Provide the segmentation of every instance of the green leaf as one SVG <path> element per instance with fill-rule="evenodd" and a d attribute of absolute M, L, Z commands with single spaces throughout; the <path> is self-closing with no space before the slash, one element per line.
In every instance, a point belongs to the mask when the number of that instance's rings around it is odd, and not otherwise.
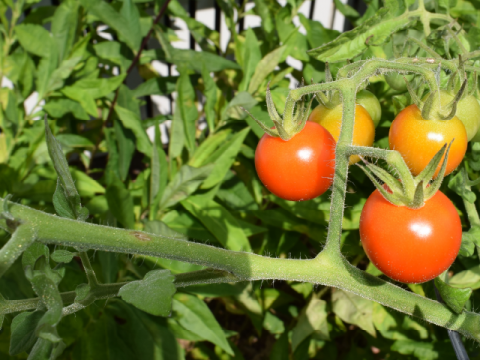
<path fill-rule="evenodd" d="M 101 1 L 89 8 L 89 12 L 94 15 L 107 25 L 116 31 L 119 36 L 130 48 L 134 52 L 138 51 L 140 43 L 136 29 L 131 30 L 127 24 L 132 25 L 135 21 L 135 15 L 130 15 L 130 19 L 127 20 L 122 14 L 117 12 L 108 2 Z M 126 9 L 128 12 L 128 7 Z"/>
<path fill-rule="evenodd" d="M 236 251 L 251 251 L 251 247 L 247 237 L 233 215 L 227 210 L 219 204 L 212 200 L 200 195 L 198 196 L 191 196 L 182 201 L 182 205 L 193 215 L 201 221 L 205 226 L 225 248 Z"/>
<path fill-rule="evenodd" d="M 215 107 L 217 100 L 217 94 L 219 91 L 214 81 L 211 77 L 205 66 L 202 70 L 202 77 L 204 84 L 204 94 L 206 98 L 206 101 L 204 105 L 204 110 L 207 123 L 211 132 L 215 131 L 215 124 L 216 116 Z"/>
<path fill-rule="evenodd" d="M 145 130 L 141 124 L 141 120 L 138 115 L 131 111 L 118 105 L 115 107 L 115 111 L 119 118 L 122 122 L 124 127 L 130 129 L 134 134 L 136 138 L 137 142 L 137 146 L 138 150 L 147 156 L 151 156 L 152 152 L 152 145 Z"/>
<path fill-rule="evenodd" d="M 121 72 L 125 73 L 131 63 L 131 59 L 132 53 L 127 46 L 122 43 L 114 41 L 105 41 L 93 45 L 94 50 L 98 57 L 109 61 L 120 66 Z M 143 83 L 139 86 L 141 86 L 145 83 Z"/>
<path fill-rule="evenodd" d="M 473 204 L 476 200 L 476 194 L 472 191 L 467 188 L 465 175 L 465 171 L 459 171 L 455 176 L 451 177 L 448 183 L 448 187 L 454 191 L 459 195 L 465 200 Z"/>
<path fill-rule="evenodd" d="M 168 179 L 168 164 L 166 156 L 161 143 L 159 127 L 155 125 L 155 133 L 153 151 L 151 158 L 150 192 L 150 197 L 149 201 L 150 207 L 150 220 L 154 220 L 157 209 L 166 187 Z"/>
<path fill-rule="evenodd" d="M 177 83 L 177 98 L 175 102 L 175 109 L 172 122 L 182 122 L 186 148 L 191 152 L 193 152 L 195 145 L 196 121 L 198 117 L 198 111 L 195 102 L 195 92 L 188 76 L 186 72 L 181 72 L 180 76 Z"/>
<path fill-rule="evenodd" d="M 96 117 L 98 116 L 97 107 L 94 99 L 88 91 L 77 89 L 73 87 L 65 87 L 60 90 L 65 96 L 80 103 L 84 111 L 89 115 Z"/>
<path fill-rule="evenodd" d="M 471 240 L 471 235 L 467 232 L 463 232 L 462 234 L 462 238 L 461 247 L 459 253 L 462 256 L 469 257 L 473 255 L 474 255 L 475 247 L 475 242 Z"/>
<path fill-rule="evenodd" d="M 45 133 L 48 150 L 51 159 L 58 176 L 57 185 L 53 199 L 54 205 L 57 212 L 62 216 L 83 221 L 88 217 L 88 210 L 81 207 L 80 198 L 69 170 L 68 164 L 63 153 L 60 143 L 54 137 L 49 127 L 47 120 L 45 118 Z"/>
<path fill-rule="evenodd" d="M 112 181 L 107 187 L 105 194 L 108 203 L 109 209 L 117 220 L 127 229 L 133 229 L 135 221 L 134 219 L 133 204 L 133 200 L 130 194 L 129 190 L 126 189 L 124 185 L 116 176 L 112 175 Z"/>
<path fill-rule="evenodd" d="M 264 56 L 261 60 L 255 67 L 254 73 L 249 84 L 248 89 L 248 93 L 254 94 L 259 88 L 259 87 L 269 74 L 273 72 L 277 66 L 283 56 L 286 46 L 281 46 Z"/>
<path fill-rule="evenodd" d="M 165 76 L 167 77 L 152 78 L 142 83 L 132 91 L 133 96 L 140 97 L 150 95 L 168 95 L 172 93 L 176 90 L 178 80 L 178 76 Z M 190 81 L 193 82 L 192 75 Z"/>
<path fill-rule="evenodd" d="M 115 137 L 117 141 L 118 153 L 118 170 L 121 180 L 125 181 L 129 171 L 131 162 L 135 151 L 135 136 L 133 132 L 129 129 L 124 126 L 121 121 L 115 121 L 114 123 Z"/>
<path fill-rule="evenodd" d="M 19 42 L 24 49 L 29 52 L 35 55 L 42 57 L 51 57 L 50 49 L 54 46 L 54 41 L 50 33 L 42 26 L 30 24 L 21 24 L 16 26 L 15 27 L 15 32 Z"/>
<path fill-rule="evenodd" d="M 360 15 L 355 9 L 348 5 L 343 3 L 339 0 L 334 0 L 335 7 L 347 18 L 351 20 L 355 20 L 359 18 L 361 16 Z"/>
<path fill-rule="evenodd" d="M 55 250 L 52 254 L 51 256 L 52 260 L 58 263 L 69 263 L 73 258 L 77 254 L 66 250 Z"/>
<path fill-rule="evenodd" d="M 199 167 L 205 165 L 208 161 L 211 156 L 218 148 L 223 143 L 224 143 L 231 134 L 232 130 L 230 129 L 224 129 L 217 132 L 210 136 L 206 139 L 201 144 L 195 151 L 193 155 L 191 156 L 188 164 L 193 167 Z"/>
<path fill-rule="evenodd" d="M 124 300 L 138 308 L 151 314 L 159 316 L 169 316 L 172 305 L 172 296 L 176 293 L 176 288 L 173 282 L 175 277 L 167 270 L 154 270 L 147 273 L 143 280 L 133 281 L 123 286 L 120 290 L 118 295 Z"/>
<path fill-rule="evenodd" d="M 292 332 L 292 352 L 308 337 L 314 333 L 317 339 L 330 340 L 327 319 L 327 303 L 322 300 L 312 298 L 307 306 L 303 310 L 298 319 L 297 323 Z"/>
<path fill-rule="evenodd" d="M 242 80 L 239 85 L 238 90 L 241 91 L 245 91 L 249 88 L 249 84 L 254 73 L 259 63 L 262 58 L 261 56 L 260 45 L 255 35 L 254 31 L 249 27 L 246 32 L 245 47 L 243 61 L 243 76 Z"/>
<path fill-rule="evenodd" d="M 283 322 L 277 317 L 271 313 L 270 312 L 266 312 L 263 324 L 263 328 L 264 328 L 273 334 L 280 334 L 284 332 L 285 331 L 285 327 Z"/>
<path fill-rule="evenodd" d="M 391 350 L 399 353 L 405 355 L 414 355 L 416 358 L 421 359 L 429 360 L 438 359 L 440 354 L 434 350 L 434 344 L 431 342 L 428 343 L 424 342 L 420 342 L 412 340 L 398 340 L 391 346 Z"/>
<path fill-rule="evenodd" d="M 233 135 L 231 139 L 217 150 L 206 162 L 215 164 L 212 171 L 202 185 L 202 189 L 207 189 L 216 185 L 221 182 L 234 162 L 247 135 L 250 130 L 248 127 Z"/>
<path fill-rule="evenodd" d="M 361 25 L 350 31 L 343 33 L 331 42 L 309 51 L 309 54 L 320 61 L 333 63 L 352 59 L 361 54 L 368 48 L 366 41 L 368 37 L 370 46 L 373 43 L 379 45 L 386 41 L 392 34 L 408 26 L 410 23 L 408 18 L 404 17 L 391 18 L 387 8 L 382 8 L 371 18 Z"/>
<path fill-rule="evenodd" d="M 452 287 L 447 284 L 437 277 L 434 281 L 437 288 L 443 300 L 452 310 L 458 314 L 462 313 L 463 310 L 466 303 L 469 299 L 472 293 L 472 289 L 468 288 L 461 289 Z"/>
<path fill-rule="evenodd" d="M 47 112 L 52 118 L 60 118 L 64 117 L 68 113 L 72 113 L 75 119 L 82 120 L 87 120 L 91 119 L 79 102 L 64 98 L 60 99 L 52 99 L 45 104 L 44 108 Z"/>
<path fill-rule="evenodd" d="M 39 322 L 45 313 L 42 311 L 36 311 L 34 312 L 24 312 L 17 315 L 13 320 L 11 326 L 11 332 L 9 354 L 13 356 L 24 352 L 29 352 L 37 340 L 36 329 Z"/>
<path fill-rule="evenodd" d="M 88 139 L 82 136 L 74 134 L 60 134 L 56 136 L 57 141 L 61 144 L 68 147 L 77 148 L 90 147 L 94 147 L 94 143 Z"/>
<path fill-rule="evenodd" d="M 449 285 L 453 287 L 460 288 L 470 288 L 473 290 L 480 288 L 480 265 L 476 265 L 466 270 L 456 273 L 453 277 L 449 279 Z"/>
<path fill-rule="evenodd" d="M 43 256 L 47 259 L 48 262 L 49 256 L 49 250 L 47 246 L 41 243 L 37 242 L 36 242 L 29 246 L 28 249 L 23 253 L 22 258 L 22 267 L 24 268 L 28 266 L 33 267 L 35 264 L 38 258 L 39 258 Z"/>
<path fill-rule="evenodd" d="M 124 0 L 121 8 L 120 13 L 123 17 L 125 19 L 125 23 L 123 25 L 125 29 L 129 34 L 129 38 L 131 39 L 133 47 L 132 50 L 136 53 L 140 47 L 142 39 L 142 35 L 140 23 L 140 17 L 139 12 L 136 6 L 132 0 Z"/>
<path fill-rule="evenodd" d="M 370 335 L 375 336 L 375 329 L 373 325 L 372 318 L 373 302 L 351 293 L 337 289 L 332 290 L 332 310 L 337 315 L 345 322 L 359 326 L 363 330 L 367 331 Z"/>
<path fill-rule="evenodd" d="M 122 75 L 106 78 L 90 78 L 82 79 L 76 82 L 72 86 L 65 88 L 72 92 L 81 92 L 88 93 L 91 98 L 96 99 L 107 96 L 114 91 L 121 85 L 124 80 L 126 75 L 122 73 Z"/>
<path fill-rule="evenodd" d="M 257 99 L 253 98 L 251 94 L 245 91 L 243 92 L 238 92 L 232 100 L 228 104 L 225 108 L 222 114 L 222 120 L 226 120 L 229 118 L 240 120 L 246 119 L 247 113 L 241 108 L 248 110 L 257 104 Z"/>
<path fill-rule="evenodd" d="M 58 49 L 60 62 L 66 57 L 73 45 L 77 29 L 78 13 L 78 2 L 71 0 L 65 1 L 60 4 L 55 11 L 52 21 L 52 27 L 51 27 L 53 38 L 56 43 Z"/>
<path fill-rule="evenodd" d="M 181 326 L 197 335 L 201 338 L 209 341 L 217 345 L 229 354 L 233 356 L 233 352 L 227 340 L 223 331 L 208 307 L 203 301 L 192 295 L 182 293 L 178 293 L 173 297 L 172 309 L 174 313 L 174 317 Z"/>
<path fill-rule="evenodd" d="M 187 165 L 182 166 L 178 172 L 176 173 L 174 177 L 166 187 L 159 205 L 160 210 L 171 207 L 189 196 L 194 192 L 195 192 L 202 182 L 207 178 L 209 173 L 212 171 L 213 165 L 211 164 L 197 169 Z"/>

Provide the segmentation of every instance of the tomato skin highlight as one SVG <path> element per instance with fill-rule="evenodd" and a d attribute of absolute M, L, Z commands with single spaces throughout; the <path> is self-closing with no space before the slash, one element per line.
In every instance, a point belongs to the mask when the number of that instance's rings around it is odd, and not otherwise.
<path fill-rule="evenodd" d="M 374 141 L 375 133 L 375 125 L 369 113 L 362 105 L 356 104 L 355 113 L 355 118 L 353 138 L 353 145 L 360 146 L 372 146 Z M 318 105 L 312 112 L 309 117 L 308 121 L 315 122 L 321 125 L 328 130 L 335 140 L 338 141 L 340 134 L 343 109 L 342 104 L 340 104 L 330 109 L 323 105 Z M 350 165 L 360 161 L 360 157 L 356 155 L 351 155 L 349 161 Z"/>
<path fill-rule="evenodd" d="M 317 123 L 307 122 L 303 130 L 287 141 L 265 134 L 259 141 L 255 154 L 255 166 L 260 179 L 267 189 L 277 196 L 286 200 L 297 201 L 309 200 L 321 195 L 328 190 L 333 180 L 335 160 L 335 141 L 328 131 Z"/>
<path fill-rule="evenodd" d="M 410 105 L 401 111 L 396 117 L 392 123 L 389 133 L 389 143 L 390 149 L 399 151 L 413 174 L 417 175 L 426 167 L 429 162 L 445 143 L 450 143 L 454 138 L 449 154 L 445 175 L 449 174 L 460 164 L 464 157 L 467 149 L 467 135 L 465 127 L 461 121 L 456 117 L 449 120 L 427 120 L 423 119 L 421 112 L 416 105 Z M 435 174 L 436 177 L 441 167 L 440 163 Z"/>
<path fill-rule="evenodd" d="M 462 227 L 460 218 L 454 205 L 442 192 L 438 191 L 433 197 L 426 201 L 424 206 L 419 209 L 411 209 L 404 206 L 400 207 L 392 204 L 385 199 L 378 190 L 375 190 L 367 200 L 361 214 L 360 221 L 360 235 L 362 244 L 367 255 L 372 263 L 387 276 L 397 281 L 405 283 L 422 283 L 433 279 L 449 268 L 454 261 L 459 251 L 461 245 Z"/>

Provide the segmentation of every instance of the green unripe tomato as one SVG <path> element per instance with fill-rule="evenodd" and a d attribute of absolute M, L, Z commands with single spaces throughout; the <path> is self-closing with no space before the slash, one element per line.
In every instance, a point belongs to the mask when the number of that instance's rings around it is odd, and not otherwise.
<path fill-rule="evenodd" d="M 400 92 L 405 92 L 407 91 L 407 87 L 404 78 L 405 77 L 409 83 L 413 80 L 414 76 L 413 74 L 400 74 L 396 72 L 391 72 L 384 75 L 385 79 L 387 83 L 391 88 Z"/>
<path fill-rule="evenodd" d="M 457 106 L 456 115 L 463 123 L 466 129 L 468 141 L 480 141 L 480 135 L 478 131 L 480 127 L 480 106 L 476 98 L 472 95 L 468 95 L 458 102 Z M 448 92 L 444 90 L 440 90 L 440 101 L 442 106 L 449 104 L 453 99 L 455 95 Z M 478 140 L 473 140 L 475 138 Z"/>
<path fill-rule="evenodd" d="M 479 128 L 477 132 L 471 140 L 473 142 L 480 142 L 480 125 Z M 477 103 L 479 104 L 480 107 L 480 100 L 477 99 Z"/>
<path fill-rule="evenodd" d="M 364 107 L 367 111 L 371 117 L 374 123 L 375 127 L 377 127 L 380 121 L 381 117 L 381 107 L 379 102 L 376 96 L 372 93 L 367 90 L 362 90 L 357 93 L 356 99 L 356 103 Z"/>

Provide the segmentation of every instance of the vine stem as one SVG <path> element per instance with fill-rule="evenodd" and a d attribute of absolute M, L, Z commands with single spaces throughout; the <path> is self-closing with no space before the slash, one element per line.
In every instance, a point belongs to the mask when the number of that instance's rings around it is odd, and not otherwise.
<path fill-rule="evenodd" d="M 65 292 L 60 294 L 64 304 L 71 304 L 63 309 L 63 315 L 69 315 L 84 308 L 93 301 L 115 297 L 117 297 L 119 290 L 129 282 L 121 282 L 123 283 L 104 284 L 100 284 L 87 295 L 88 301 L 84 302 L 74 302 L 77 295 L 76 291 Z M 188 273 L 176 274 L 174 282 L 176 288 L 181 288 L 202 283 L 223 283 L 227 282 L 231 283 L 240 281 L 241 280 L 228 272 L 211 269 L 207 269 Z M 0 316 L 7 314 L 24 311 L 35 310 L 38 306 L 40 298 L 33 298 L 22 300 L 8 300 L 0 301 Z"/>
<path fill-rule="evenodd" d="M 342 289 L 410 315 L 417 316 L 427 321 L 457 331 L 480 342 L 480 315 L 468 312 L 457 315 L 440 303 L 406 291 L 397 286 L 372 276 L 352 266 L 342 257 L 336 257 L 331 253 L 323 252 L 315 259 L 305 260 L 272 258 L 244 252 L 231 251 L 206 245 L 133 230 L 114 228 L 77 221 L 48 214 L 15 203 L 7 202 L 10 214 L 35 231 L 37 240 L 43 243 L 133 254 L 141 254 L 189 262 L 221 270 L 213 273 L 213 279 L 204 272 L 201 276 L 189 274 L 182 274 L 184 283 L 225 282 L 263 280 L 273 279 L 308 282 Z M 92 289 L 100 298 L 100 292 L 110 287 L 109 297 L 115 296 L 116 287 L 120 287 L 124 284 L 105 284 Z M 17 301 L 16 311 L 31 309 L 36 299 Z M 67 314 L 82 307 L 76 305 L 65 310 Z M 62 295 L 71 300 L 73 295 L 69 293 Z M 0 199 L 0 209 L 6 200 Z M 11 310 L 14 303 L 8 303 Z M 0 309 L 6 306 L 1 302 Z"/>

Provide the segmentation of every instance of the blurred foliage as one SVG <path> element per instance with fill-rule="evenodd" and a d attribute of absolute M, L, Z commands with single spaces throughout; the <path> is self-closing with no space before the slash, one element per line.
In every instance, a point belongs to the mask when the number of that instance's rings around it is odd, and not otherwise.
<path fill-rule="evenodd" d="M 288 0 L 284 6 L 273 0 L 255 0 L 253 9 L 245 12 L 245 5 L 232 0 L 217 0 L 232 35 L 225 52 L 220 48 L 220 34 L 192 18 L 177 0 L 171 2 L 134 68 L 144 81 L 134 86 L 127 82 L 128 70 L 164 1 L 124 1 L 65 0 L 54 6 L 40 6 L 36 0 L 0 1 L 0 69 L 3 86 L 0 90 L 0 197 L 12 193 L 14 201 L 61 216 L 83 219 L 88 208 L 87 222 L 140 230 L 276 257 L 309 258 L 320 252 L 326 235 L 330 206 L 329 193 L 308 202 L 295 203 L 276 198 L 263 187 L 256 174 L 253 159 L 261 128 L 240 109 L 247 108 L 254 116 L 271 126 L 264 100 L 268 82 L 277 108 L 282 111 L 290 86 L 296 86 L 303 78 L 317 82 L 325 80 L 325 61 L 331 61 L 334 73 L 348 61 L 375 57 L 428 56 L 422 48 L 406 39 L 411 36 L 448 58 L 460 54 L 462 46 L 474 51 L 480 44 L 480 2 L 473 0 L 424 1 L 427 10 L 452 16 L 461 26 L 454 37 L 445 22 L 432 20 L 431 33 L 426 36 L 421 22 L 405 16 L 405 11 L 419 6 L 413 0 L 369 0 L 364 15 L 336 0 L 335 4 L 356 28 L 341 35 L 298 13 L 303 0 Z M 160 269 L 176 274 L 202 269 L 198 266 L 172 260 L 98 252 L 87 253 L 100 283 L 136 282 L 121 290 L 122 299 L 99 301 L 74 315 L 64 316 L 55 329 L 45 330 L 45 339 L 62 338 L 53 351 L 46 339 L 34 359 L 56 358 L 61 359 L 273 359 L 455 359 L 446 331 L 341 290 L 292 282 L 194 285 L 179 290 L 173 298 L 171 317 L 154 316 L 139 309 L 165 316 L 165 309 L 142 296 L 142 286 L 171 286 L 171 277 Z M 34 298 L 33 286 L 58 279 L 51 296 L 75 290 L 80 297 L 85 278 L 79 254 L 51 247 L 52 256 L 43 245 L 34 253 L 47 259 L 37 274 L 26 280 L 19 259 L 0 281 L 0 292 L 6 300 Z M 461 255 L 451 269 L 451 286 L 480 288 L 478 228 L 469 229 L 462 198 L 474 204 L 480 186 L 458 187 L 460 173 L 451 175 L 442 188 L 462 214 L 466 231 Z M 386 279 L 368 260 L 359 242 L 359 217 L 364 203 L 374 187 L 357 167 L 351 168 L 341 250 L 350 262 L 372 274 Z M 36 312 L 7 315 L 0 334 L 1 359 L 26 359 L 38 335 L 32 331 L 44 314 L 40 308 Z M 375 146 L 387 148 L 389 125 L 400 108 L 411 101 L 407 94 L 389 87 L 382 76 L 371 78 L 367 88 L 376 94 L 382 104 L 382 120 L 377 130 Z M 57 193 L 57 172 L 50 159 L 42 120 L 44 115 L 67 160 L 65 178 L 75 191 L 71 195 Z M 177 18 L 184 21 L 200 51 L 174 48 L 178 39 L 173 25 Z M 172 116 L 151 112 L 151 100 L 155 94 L 174 98 Z M 473 180 L 478 177 L 480 150 L 477 142 L 469 147 L 466 171 Z M 261 26 L 237 32 L 239 20 L 248 14 L 261 17 Z M 432 297 L 432 284 L 409 286 L 398 284 L 420 295 Z M 161 76 L 153 65 L 154 60 L 173 65 L 170 76 Z M 465 342 L 471 358 L 480 358 L 477 344 Z M 62 213 L 58 209 L 70 201 L 78 211 Z M 469 310 L 480 298 L 476 290 L 466 304 Z M 292 58 L 303 63 L 302 71 L 290 66 Z M 168 124 L 169 134 L 158 131 L 161 123 Z M 7 233 L 0 232 L 0 243 L 8 241 Z M 47 311 L 61 317 L 53 305 Z"/>

